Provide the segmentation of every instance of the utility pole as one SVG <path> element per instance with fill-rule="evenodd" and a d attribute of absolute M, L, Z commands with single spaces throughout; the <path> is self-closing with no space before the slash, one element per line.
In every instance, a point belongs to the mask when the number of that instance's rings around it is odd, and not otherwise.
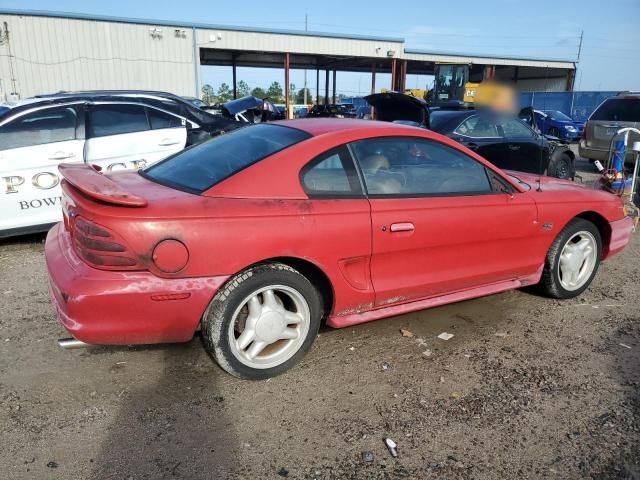
<path fill-rule="evenodd" d="M 307 71 L 305 68 L 304 73 L 304 85 L 303 89 L 304 95 L 304 104 L 306 105 L 308 104 L 307 93 Z M 308 16 L 305 12 L 305 32 L 309 31 L 308 30 Z"/>
<path fill-rule="evenodd" d="M 580 59 L 582 46 L 583 40 L 583 35 L 584 31 L 582 29 L 579 43 L 578 50 L 576 63 L 579 63 Z"/>
<path fill-rule="evenodd" d="M 576 70 L 574 71 L 573 84 L 571 87 L 572 92 L 576 91 L 573 87 L 575 84 L 575 81 L 577 73 L 578 66 L 580 59 L 583 40 L 583 38 L 584 30 L 581 30 L 581 33 L 579 42 L 577 55 L 576 62 Z M 580 71 L 580 78 L 578 84 L 578 89 L 580 88 L 582 76 L 582 71 Z M 572 103 L 571 108 L 573 109 L 573 92 L 572 94 Z M 573 111 L 569 112 L 573 115 Z"/>

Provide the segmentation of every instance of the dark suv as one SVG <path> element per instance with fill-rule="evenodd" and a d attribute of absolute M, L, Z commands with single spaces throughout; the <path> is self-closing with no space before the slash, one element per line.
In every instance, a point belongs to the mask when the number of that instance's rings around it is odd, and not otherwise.
<path fill-rule="evenodd" d="M 599 160 L 605 163 L 608 159 L 608 155 L 611 139 L 620 128 L 631 127 L 640 129 L 640 93 L 625 92 L 605 100 L 591 115 L 586 124 L 583 135 L 579 143 L 579 155 L 592 161 Z M 640 141 L 640 135 L 631 132 L 629 136 L 629 142 Z"/>

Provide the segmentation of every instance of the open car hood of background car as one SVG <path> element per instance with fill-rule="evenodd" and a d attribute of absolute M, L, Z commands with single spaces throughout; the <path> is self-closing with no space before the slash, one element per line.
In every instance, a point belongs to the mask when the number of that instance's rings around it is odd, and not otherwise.
<path fill-rule="evenodd" d="M 401 93 L 395 92 L 386 92 L 370 95 L 365 97 L 366 101 L 376 109 L 376 120 L 393 122 L 395 121 L 414 122 L 425 128 L 429 128 L 429 109 L 427 104 L 424 100 Z"/>
<path fill-rule="evenodd" d="M 254 96 L 247 96 L 237 99 L 231 100 L 223 104 L 222 108 L 231 116 L 241 113 L 248 110 L 255 110 L 275 112 L 276 110 L 275 106 L 267 100 L 264 100 Z"/>

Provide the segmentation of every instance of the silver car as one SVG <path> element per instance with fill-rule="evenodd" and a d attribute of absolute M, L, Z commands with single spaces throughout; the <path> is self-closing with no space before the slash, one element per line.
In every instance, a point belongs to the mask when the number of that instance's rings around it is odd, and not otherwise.
<path fill-rule="evenodd" d="M 640 128 L 640 93 L 625 92 L 605 100 L 592 114 L 586 124 L 583 135 L 579 143 L 579 153 L 581 157 L 586 158 L 592 161 L 599 160 L 604 163 L 608 160 L 608 155 L 611 139 L 620 128 L 629 127 Z M 640 135 L 630 133 L 629 142 L 640 141 Z M 629 156 L 625 160 L 629 162 L 634 160 Z"/>

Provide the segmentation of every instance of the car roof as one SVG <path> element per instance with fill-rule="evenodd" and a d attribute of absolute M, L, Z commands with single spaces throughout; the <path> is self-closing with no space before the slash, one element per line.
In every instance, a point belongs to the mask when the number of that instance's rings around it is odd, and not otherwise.
<path fill-rule="evenodd" d="M 369 120 L 330 118 L 303 118 L 299 119 L 275 121 L 270 123 L 291 127 L 308 133 L 315 136 L 346 130 L 355 131 L 360 131 L 364 130 L 371 131 L 389 129 L 397 129 L 399 134 L 403 131 L 414 130 L 419 127 L 414 127 L 387 122 Z M 426 129 L 419 128 L 422 132 Z"/>
<path fill-rule="evenodd" d="M 3 118 L 16 115 L 25 110 L 46 106 L 52 106 L 74 102 L 112 101 L 137 103 L 162 108 L 184 117 L 200 125 L 207 124 L 215 124 L 218 118 L 196 107 L 190 102 L 179 96 L 168 92 L 141 90 L 98 90 L 94 91 L 61 92 L 39 95 L 29 98 L 20 101 L 7 111 L 0 112 Z"/>

